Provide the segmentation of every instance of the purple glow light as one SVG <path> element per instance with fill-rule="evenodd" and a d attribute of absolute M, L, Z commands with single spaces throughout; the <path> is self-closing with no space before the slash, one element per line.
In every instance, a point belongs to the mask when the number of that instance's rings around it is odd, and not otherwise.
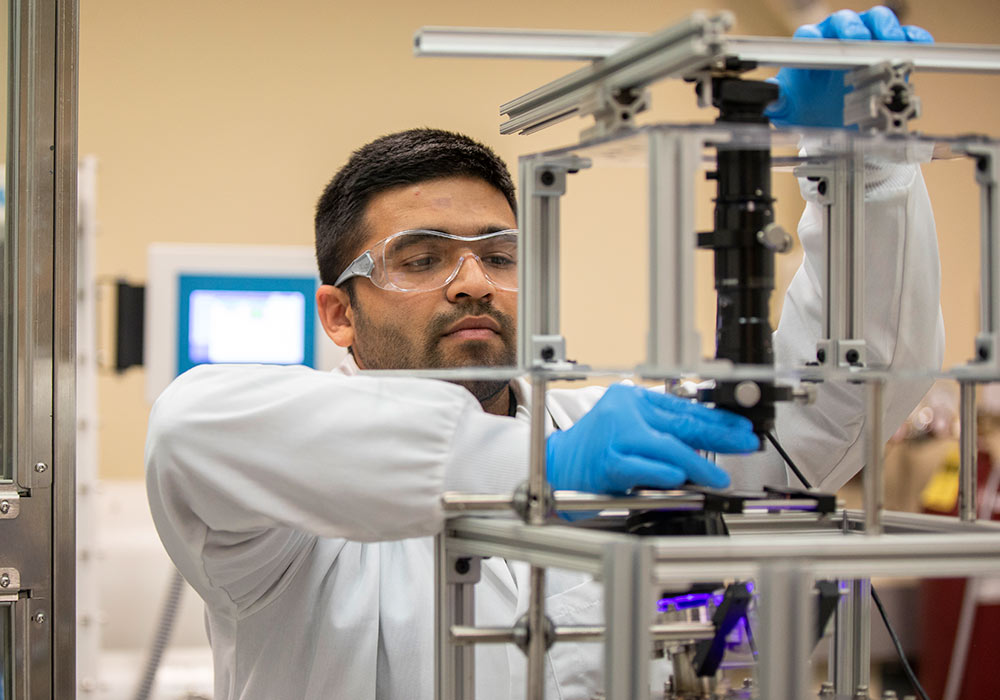
<path fill-rule="evenodd" d="M 708 593 L 691 593 L 682 595 L 660 599 L 657 604 L 658 612 L 669 612 L 672 608 L 676 610 L 683 610 L 703 606 L 707 604 L 712 599 L 712 595 Z"/>

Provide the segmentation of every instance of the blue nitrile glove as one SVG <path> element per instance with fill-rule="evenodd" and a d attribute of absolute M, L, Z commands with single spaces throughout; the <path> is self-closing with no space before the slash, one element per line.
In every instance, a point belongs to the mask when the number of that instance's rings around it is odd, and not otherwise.
<path fill-rule="evenodd" d="M 725 453 L 752 452 L 760 446 L 749 420 L 741 416 L 635 386 L 613 385 L 587 414 L 570 429 L 551 434 L 547 441 L 547 476 L 554 490 L 575 490 L 599 493 L 620 494 L 633 487 L 676 488 L 688 482 L 715 488 L 725 488 L 730 484 L 729 474 L 696 453 L 696 449 Z"/>
<path fill-rule="evenodd" d="M 844 96 L 848 90 L 844 84 L 845 71 L 782 68 L 775 78 L 768 79 L 780 86 L 779 98 L 765 110 L 765 114 L 778 126 L 805 126 L 836 127 L 843 126 L 843 114 Z M 884 6 L 877 6 L 859 14 L 849 10 L 841 10 L 829 16 L 818 24 L 801 26 L 794 33 L 794 38 L 811 39 L 881 40 L 932 43 L 934 39 L 928 31 L 916 26 L 901 26 L 894 13 Z"/>

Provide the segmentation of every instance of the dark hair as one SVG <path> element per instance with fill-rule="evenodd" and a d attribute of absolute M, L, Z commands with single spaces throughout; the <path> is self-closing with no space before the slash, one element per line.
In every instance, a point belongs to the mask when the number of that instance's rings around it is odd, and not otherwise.
<path fill-rule="evenodd" d="M 364 219 L 368 204 L 375 195 L 395 187 L 414 184 L 445 177 L 468 176 L 481 179 L 502 193 L 516 213 L 515 190 L 506 164 L 488 147 L 464 135 L 436 129 L 418 128 L 381 137 L 355 151 L 347 163 L 328 184 L 317 204 L 315 219 L 315 245 L 320 277 L 323 284 L 333 284 L 352 259 L 365 236 Z"/>

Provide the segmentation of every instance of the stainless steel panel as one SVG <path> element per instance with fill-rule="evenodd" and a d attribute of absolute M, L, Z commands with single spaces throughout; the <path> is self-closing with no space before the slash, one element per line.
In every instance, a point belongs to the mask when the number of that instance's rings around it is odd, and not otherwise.
<path fill-rule="evenodd" d="M 11 219 L 7 214 L 8 188 L 6 182 L 10 170 L 8 166 L 7 149 L 9 134 L 8 75 L 14 75 L 16 66 L 8 59 L 7 73 L 3 75 L 4 84 L 0 90 L 0 112 L 3 116 L 3 128 L 0 134 L 0 163 L 4 164 L 4 202 L 3 208 L 4 218 L 0 226 L 0 483 L 12 481 L 13 471 L 13 453 L 11 446 L 15 417 L 15 393 L 12 382 L 13 354 L 13 304 L 14 272 L 13 251 L 7 223 Z M 9 45 L 9 4 L 4 0 L 0 4 L 3 19 L 0 28 L 0 39 L 5 49 L 2 55 L 12 58 L 13 52 L 6 49 Z"/>
<path fill-rule="evenodd" d="M 55 79 L 56 89 L 54 145 L 55 163 L 53 222 L 54 226 L 53 347 L 52 482 L 51 509 L 52 544 L 51 607 L 46 613 L 51 621 L 44 630 L 51 642 L 53 663 L 52 678 L 54 697 L 75 698 L 76 680 L 76 443 L 77 421 L 76 417 L 77 201 L 78 164 L 77 149 L 78 100 L 79 10 L 78 0 L 58 1 L 55 16 Z"/>

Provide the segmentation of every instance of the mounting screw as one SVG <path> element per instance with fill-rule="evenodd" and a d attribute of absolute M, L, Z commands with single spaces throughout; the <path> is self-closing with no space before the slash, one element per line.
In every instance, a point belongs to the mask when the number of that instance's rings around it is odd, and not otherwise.
<path fill-rule="evenodd" d="M 546 346 L 541 349 L 540 355 L 543 360 L 548 361 L 552 359 L 555 355 L 555 350 L 550 346 Z"/>
<path fill-rule="evenodd" d="M 0 574 L 0 588 L 9 588 L 11 581 L 9 574 L 5 573 Z"/>
<path fill-rule="evenodd" d="M 11 509 L 10 502 L 6 500 L 2 500 L 0 503 L 0 514 L 5 514 L 9 513 L 10 509 Z"/>
<path fill-rule="evenodd" d="M 980 359 L 984 361 L 989 359 L 989 350 L 988 346 L 984 344 L 979 346 L 978 351 L 978 355 Z"/>
<path fill-rule="evenodd" d="M 762 396 L 762 392 L 760 387 L 756 382 L 745 380 L 736 385 L 734 389 L 734 397 L 739 405 L 745 408 L 750 408 L 758 404 Z"/>
<path fill-rule="evenodd" d="M 547 187 L 553 185 L 556 179 L 554 173 L 550 171 L 546 170 L 540 174 L 540 180 L 541 184 Z"/>
<path fill-rule="evenodd" d="M 47 618 L 44 612 L 39 611 L 32 617 L 33 621 L 37 624 L 44 624 Z"/>
<path fill-rule="evenodd" d="M 42 473 L 46 471 L 48 467 L 45 463 L 39 462 L 34 465 L 34 471 L 38 473 Z"/>
<path fill-rule="evenodd" d="M 455 573 L 462 575 L 467 574 L 470 570 L 471 567 L 469 558 L 460 558 L 455 560 Z"/>
<path fill-rule="evenodd" d="M 981 172 L 987 172 L 989 160 L 985 157 L 979 157 L 976 161 L 977 169 Z"/>
<path fill-rule="evenodd" d="M 858 350 L 854 349 L 850 349 L 845 353 L 845 358 L 849 364 L 855 365 L 859 361 L 860 357 Z"/>
<path fill-rule="evenodd" d="M 819 194 L 825 196 L 827 192 L 827 182 L 825 179 L 818 182 L 817 190 Z"/>
<path fill-rule="evenodd" d="M 823 348 L 817 350 L 816 356 L 819 363 L 824 363 L 826 358 L 825 349 L 821 349 Z"/>

